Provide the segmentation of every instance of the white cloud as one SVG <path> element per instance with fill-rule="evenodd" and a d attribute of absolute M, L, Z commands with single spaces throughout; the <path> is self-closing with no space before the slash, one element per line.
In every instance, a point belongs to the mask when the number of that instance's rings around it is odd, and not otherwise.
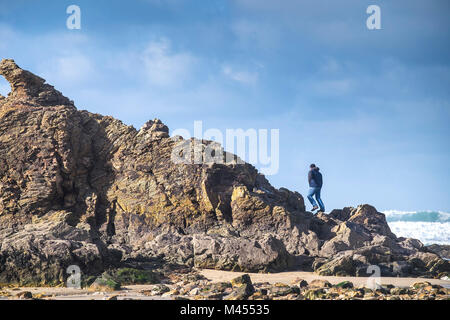
<path fill-rule="evenodd" d="M 46 62 L 40 67 L 46 69 L 43 73 L 44 78 L 57 82 L 62 83 L 79 83 L 91 79 L 95 73 L 94 68 L 94 64 L 86 55 L 76 53 L 72 55 L 66 55 L 53 58 L 51 62 Z"/>
<path fill-rule="evenodd" d="M 163 37 L 161 40 L 151 42 L 146 48 L 140 57 L 141 62 L 143 63 L 148 81 L 152 84 L 164 86 L 178 84 L 189 77 L 196 60 L 190 53 L 184 52 L 174 53 L 171 48 L 171 44 L 169 40 Z"/>
<path fill-rule="evenodd" d="M 5 24 L 0 24 L 0 58 L 10 58 L 15 59 L 16 63 L 23 68 L 40 75 L 50 83 L 56 86 L 72 86 L 76 83 L 80 83 L 93 78 L 96 74 L 94 68 L 95 64 L 89 56 L 89 47 L 92 43 L 91 39 L 85 35 L 74 33 L 61 32 L 47 33 L 32 36 L 16 30 Z"/>
<path fill-rule="evenodd" d="M 257 72 L 253 72 L 242 70 L 236 70 L 231 67 L 232 66 L 225 65 L 222 69 L 223 74 L 228 77 L 228 78 L 240 83 L 247 85 L 255 85 L 257 82 L 259 78 L 259 74 Z"/>

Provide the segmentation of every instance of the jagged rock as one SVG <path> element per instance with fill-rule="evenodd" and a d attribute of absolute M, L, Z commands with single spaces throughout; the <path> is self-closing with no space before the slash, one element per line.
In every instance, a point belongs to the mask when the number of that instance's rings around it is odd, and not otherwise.
<path fill-rule="evenodd" d="M 450 245 L 442 245 L 434 244 L 426 247 L 427 250 L 438 255 L 442 258 L 445 259 L 450 260 Z"/>
<path fill-rule="evenodd" d="M 22 291 L 24 292 L 20 292 L 16 294 L 16 298 L 21 299 L 32 299 L 33 297 L 32 293 L 28 291 Z"/>
<path fill-rule="evenodd" d="M 150 120 L 144 124 L 144 125 L 139 131 L 137 135 L 138 137 L 143 136 L 143 139 L 148 140 L 153 140 L 157 139 L 168 138 L 169 136 L 169 130 L 167 126 L 162 123 L 160 119 L 156 119 L 154 120 Z"/>
<path fill-rule="evenodd" d="M 160 283 L 161 279 L 160 275 L 150 270 L 141 270 L 130 268 L 120 268 L 104 273 L 107 277 L 120 284 L 121 285 L 147 284 L 153 284 Z"/>
<path fill-rule="evenodd" d="M 356 274 L 356 262 L 352 258 L 349 251 L 347 255 L 341 256 L 343 257 L 336 258 L 324 264 L 319 268 L 315 271 L 320 275 L 327 276 L 331 275 L 344 276 L 348 276 Z"/>
<path fill-rule="evenodd" d="M 216 283 L 213 283 L 209 284 L 202 288 L 202 293 L 208 297 L 208 299 L 215 297 L 213 298 L 221 298 L 225 295 L 229 294 L 233 291 L 232 288 L 232 284 L 229 282 L 220 282 Z"/>
<path fill-rule="evenodd" d="M 170 288 L 167 286 L 163 284 L 157 284 L 152 290 L 152 295 L 161 295 L 170 291 Z"/>
<path fill-rule="evenodd" d="M 318 279 L 311 281 L 311 283 L 309 285 L 310 288 L 328 288 L 332 286 L 330 282 L 326 280 L 323 280 Z"/>
<path fill-rule="evenodd" d="M 6 80 L 10 83 L 11 91 L 8 96 L 8 99 L 0 99 L 3 100 L 3 106 L 17 107 L 18 105 L 29 106 L 39 106 L 73 105 L 72 101 L 65 97 L 58 91 L 54 89 L 51 85 L 45 83 L 45 80 L 29 72 L 18 67 L 13 59 L 3 59 L 0 63 L 0 75 L 4 76 Z"/>
<path fill-rule="evenodd" d="M 247 284 L 243 284 L 243 285 L 236 288 L 228 295 L 224 297 L 224 300 L 244 300 L 251 296 L 254 292 L 254 289 L 252 285 Z"/>
<path fill-rule="evenodd" d="M 320 288 L 316 288 L 318 289 L 311 289 L 305 292 L 304 295 L 307 300 L 315 300 L 322 299 L 326 297 L 326 293 L 324 289 Z"/>
<path fill-rule="evenodd" d="M 255 271 L 276 271 L 283 270 L 289 267 L 290 263 L 290 257 L 280 240 L 269 235 L 259 240 L 234 237 L 228 237 L 196 236 L 193 242 L 195 254 L 194 259 L 196 267 L 203 268 L 217 268 L 225 270 L 240 271 L 248 272 Z"/>
<path fill-rule="evenodd" d="M 277 297 L 286 296 L 293 293 L 298 293 L 298 288 L 291 287 L 285 284 L 281 283 L 275 283 L 269 290 L 272 297 Z"/>
<path fill-rule="evenodd" d="M 26 228 L 2 239 L 0 255 L 0 282 L 5 283 L 19 283 L 23 285 L 55 285 L 61 283 L 67 277 L 66 268 L 70 265 L 77 265 L 87 274 L 97 273 L 103 270 L 105 262 L 98 247 L 85 238 L 86 235 L 81 231 L 64 223 L 53 223 L 49 222 L 32 225 L 26 225 Z"/>
<path fill-rule="evenodd" d="M 106 275 L 102 275 L 102 276 L 97 278 L 90 286 L 89 289 L 92 291 L 106 292 L 115 291 L 120 289 L 121 285 L 110 277 Z"/>
<path fill-rule="evenodd" d="M 370 242 L 372 236 L 365 229 L 362 225 L 350 222 L 351 221 L 345 221 L 331 229 L 335 236 L 323 245 L 320 251 L 320 255 L 326 257 L 333 257 L 338 253 L 342 251 L 354 249 L 363 246 L 366 242 Z"/>
<path fill-rule="evenodd" d="M 308 286 L 308 282 L 305 280 L 297 277 L 297 278 L 292 281 L 291 284 L 298 287 L 299 288 L 303 288 Z"/>
<path fill-rule="evenodd" d="M 290 269 L 314 270 L 331 274 L 365 275 L 368 265 L 379 264 L 384 275 L 410 274 L 435 277 L 448 271 L 448 263 L 414 239 L 397 238 L 390 230 L 384 215 L 369 205 L 333 210 L 329 215 L 306 212 L 303 196 L 284 188 L 276 189 L 251 165 L 225 153 L 216 142 L 169 136 L 169 129 L 158 119 L 148 121 L 139 131 L 111 117 L 77 110 L 73 103 L 41 78 L 21 68 L 12 60 L 5 59 L 0 62 L 0 72 L 11 84 L 11 93 L 6 97 L 0 97 L 0 281 L 27 284 L 56 284 L 64 282 L 68 265 L 79 265 L 83 275 L 99 276 L 106 270 L 117 268 L 211 268 L 241 271 L 278 271 Z M 212 148 L 216 157 L 226 156 L 227 161 L 216 163 L 207 160 Z M 249 295 L 248 288 L 238 294 L 244 296 Z"/>
<path fill-rule="evenodd" d="M 349 281 L 345 281 L 338 283 L 335 287 L 344 289 L 348 289 L 353 288 L 353 283 Z"/>
<path fill-rule="evenodd" d="M 431 283 L 426 281 L 422 282 L 417 282 L 411 285 L 412 288 L 417 289 L 426 287 L 431 286 Z"/>
<path fill-rule="evenodd" d="M 231 283 L 234 289 L 233 290 L 230 294 L 225 297 L 224 296 L 224 300 L 241 300 L 246 299 L 252 295 L 255 291 L 254 287 L 248 274 L 245 274 L 241 276 L 231 280 Z"/>
<path fill-rule="evenodd" d="M 406 276 L 410 274 L 411 274 L 411 268 L 410 263 L 409 265 L 407 261 L 394 261 L 392 264 L 393 269 L 393 273 L 397 276 Z"/>

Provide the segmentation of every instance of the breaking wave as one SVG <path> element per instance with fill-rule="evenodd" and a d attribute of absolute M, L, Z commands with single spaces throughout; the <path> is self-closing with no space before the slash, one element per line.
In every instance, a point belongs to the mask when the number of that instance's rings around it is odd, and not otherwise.
<path fill-rule="evenodd" d="M 450 213 L 439 211 L 404 211 L 388 210 L 383 212 L 386 216 L 387 221 L 393 233 L 400 237 L 417 238 L 427 245 L 432 244 L 450 244 Z"/>
<path fill-rule="evenodd" d="M 423 222 L 450 222 L 450 213 L 439 211 L 404 211 L 388 210 L 383 212 L 386 216 L 388 222 L 402 221 Z"/>

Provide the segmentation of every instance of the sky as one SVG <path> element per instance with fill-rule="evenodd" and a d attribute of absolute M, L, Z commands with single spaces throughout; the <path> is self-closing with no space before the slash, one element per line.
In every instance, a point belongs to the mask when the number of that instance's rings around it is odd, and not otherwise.
<path fill-rule="evenodd" d="M 174 0 L 84 1 L 0 0 L 0 58 L 13 58 L 21 67 L 41 76 L 75 102 L 77 108 L 113 116 L 138 129 L 149 119 L 159 118 L 173 131 L 182 127 L 193 133 L 194 121 L 202 120 L 204 129 L 279 129 L 279 171 L 266 177 L 276 187 L 286 187 L 305 195 L 308 189 L 307 176 L 310 163 L 318 164 L 324 177 L 322 197 L 327 210 L 368 203 L 380 210 L 438 210 L 450 212 L 450 2 L 446 0 L 398 0 L 394 1 L 374 0 L 302 0 L 264 1 L 254 0 L 204 1 Z M 368 6 L 374 4 L 381 8 L 381 30 L 369 30 L 366 25 Z M 68 5 L 78 5 L 81 10 L 81 30 L 71 30 L 66 27 Z M 10 89 L 3 77 L 0 81 L 0 93 L 5 95 Z"/>

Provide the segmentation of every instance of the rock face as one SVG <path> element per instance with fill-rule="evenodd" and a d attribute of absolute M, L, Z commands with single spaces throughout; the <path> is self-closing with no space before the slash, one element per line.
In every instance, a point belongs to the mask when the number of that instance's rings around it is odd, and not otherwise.
<path fill-rule="evenodd" d="M 432 252 L 437 254 L 442 258 L 449 260 L 450 260 L 450 245 L 443 245 L 434 244 L 427 246 L 427 249 Z"/>
<path fill-rule="evenodd" d="M 331 211 L 330 215 L 306 213 L 303 196 L 283 188 L 276 189 L 250 164 L 231 161 L 220 164 L 210 163 L 175 163 L 172 156 L 180 145 L 191 144 L 197 147 L 188 157 L 213 145 L 211 141 L 184 140 L 180 137 L 169 137 L 169 129 L 159 120 L 149 121 L 139 131 L 113 118 L 77 110 L 72 102 L 39 77 L 18 67 L 13 60 L 1 60 L 0 73 L 11 83 L 11 94 L 0 99 L 0 281 L 27 284 L 57 284 L 67 279 L 66 268 L 70 265 L 78 265 L 84 274 L 99 275 L 106 269 L 131 265 L 152 266 L 163 264 L 242 271 L 276 271 L 294 269 L 314 270 L 322 274 L 364 275 L 368 265 L 379 265 L 383 275 L 414 275 L 437 276 L 449 271 L 449 263 L 425 248 L 418 240 L 398 238 L 390 231 L 383 214 L 368 205 Z"/>

